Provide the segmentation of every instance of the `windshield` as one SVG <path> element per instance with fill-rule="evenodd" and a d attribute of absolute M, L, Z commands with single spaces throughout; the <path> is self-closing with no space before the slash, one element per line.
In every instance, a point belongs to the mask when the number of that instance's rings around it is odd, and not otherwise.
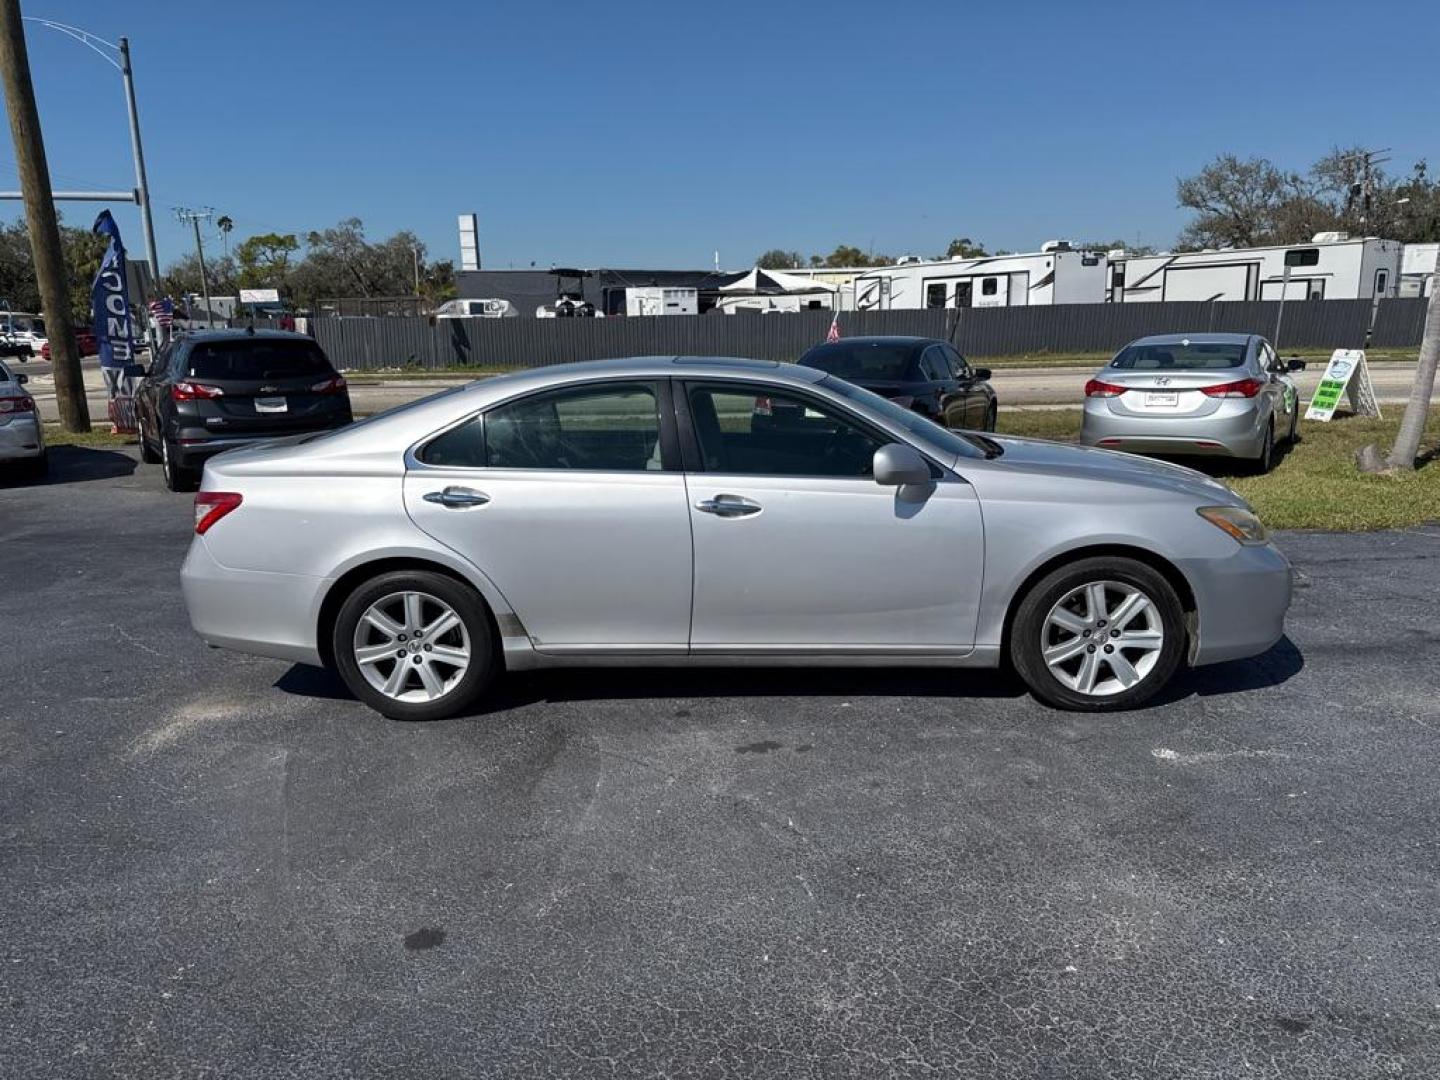
<path fill-rule="evenodd" d="M 1244 364 L 1247 347 L 1245 343 L 1181 342 L 1160 344 L 1130 345 L 1121 350 L 1110 364 L 1112 368 L 1140 371 L 1167 370 L 1213 370 L 1237 368 Z"/>
<path fill-rule="evenodd" d="M 188 376 L 197 378 L 215 380 L 259 380 L 317 376 L 331 373 L 331 366 L 317 345 L 307 340 L 246 339 L 199 343 L 191 350 L 186 362 Z"/>
<path fill-rule="evenodd" d="M 810 350 L 801 359 L 802 364 L 851 381 L 920 381 L 917 359 L 918 351 L 913 343 L 873 342 L 847 342 L 822 345 Z"/>
<path fill-rule="evenodd" d="M 913 434 L 939 449 L 964 457 L 975 458 L 993 456 L 999 446 L 991 441 L 947 429 L 916 413 L 872 392 L 835 377 L 827 377 L 818 384 L 841 396 L 864 406 L 901 429 Z"/>

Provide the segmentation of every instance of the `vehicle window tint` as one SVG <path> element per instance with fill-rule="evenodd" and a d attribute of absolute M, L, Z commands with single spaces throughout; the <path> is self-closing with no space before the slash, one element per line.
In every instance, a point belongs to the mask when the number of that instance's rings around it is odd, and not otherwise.
<path fill-rule="evenodd" d="M 707 387 L 691 387 L 689 404 L 706 471 L 741 474 L 870 478 L 872 474 L 872 458 L 882 442 L 822 405 L 803 398 L 773 392 L 767 388 Z"/>
<path fill-rule="evenodd" d="M 945 345 L 942 349 L 954 378 L 959 379 L 969 378 L 969 369 L 967 361 L 951 346 Z"/>
<path fill-rule="evenodd" d="M 328 374 L 333 370 L 318 345 L 307 340 L 279 340 L 257 338 L 195 343 L 188 353 L 185 375 L 196 378 L 215 380 L 270 380 Z"/>
<path fill-rule="evenodd" d="M 1130 345 L 1120 351 L 1110 365 L 1114 368 L 1139 371 L 1168 369 L 1187 370 L 1213 370 L 1239 367 L 1244 365 L 1247 348 L 1243 343 L 1193 342 L 1178 341 L 1164 344 Z"/>
<path fill-rule="evenodd" d="M 950 377 L 948 366 L 939 347 L 931 347 L 925 351 L 922 357 L 922 367 L 926 379 L 932 381 L 944 381 Z"/>
<path fill-rule="evenodd" d="M 485 466 L 485 449 L 482 418 L 478 415 L 429 441 L 418 456 L 426 464 L 445 467 L 476 468 Z"/>
<path fill-rule="evenodd" d="M 801 363 L 849 380 L 911 381 L 920 377 L 915 345 L 908 342 L 865 342 L 849 343 L 842 341 L 837 343 L 818 346 L 801 357 Z"/>
<path fill-rule="evenodd" d="M 651 384 L 608 384 L 584 386 L 532 397 L 497 407 L 485 415 L 486 464 L 493 468 L 554 469 L 625 471 L 656 471 L 662 469 L 658 394 Z"/>

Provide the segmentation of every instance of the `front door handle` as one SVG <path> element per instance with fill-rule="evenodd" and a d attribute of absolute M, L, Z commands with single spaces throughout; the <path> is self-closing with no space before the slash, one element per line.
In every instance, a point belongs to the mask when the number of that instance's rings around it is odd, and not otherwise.
<path fill-rule="evenodd" d="M 451 508 L 462 508 L 482 506 L 490 502 L 490 496 L 470 488 L 458 486 L 448 486 L 442 490 L 427 492 L 422 496 L 425 501 Z"/>
<path fill-rule="evenodd" d="M 761 511 L 762 507 L 757 503 L 740 496 L 721 494 L 712 499 L 704 500 L 696 503 L 695 508 L 700 511 L 722 517 L 740 517 L 752 515 Z"/>

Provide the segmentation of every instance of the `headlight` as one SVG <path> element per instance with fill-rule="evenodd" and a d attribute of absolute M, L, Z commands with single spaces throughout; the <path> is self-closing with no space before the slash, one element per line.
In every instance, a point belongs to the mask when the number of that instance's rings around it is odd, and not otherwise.
<path fill-rule="evenodd" d="M 1256 515 L 1245 508 L 1234 506 L 1197 507 L 1197 513 L 1203 518 L 1235 539 L 1242 544 L 1253 545 L 1266 543 L 1269 538 L 1268 532 Z"/>

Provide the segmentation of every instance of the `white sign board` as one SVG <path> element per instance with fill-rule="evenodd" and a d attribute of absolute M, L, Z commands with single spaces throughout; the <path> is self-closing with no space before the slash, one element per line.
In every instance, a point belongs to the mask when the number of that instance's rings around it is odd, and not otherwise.
<path fill-rule="evenodd" d="M 1307 408 L 1305 419 L 1326 422 L 1332 418 L 1343 396 L 1348 398 L 1349 404 L 1356 415 L 1377 417 L 1381 415 L 1374 393 L 1363 350 L 1335 350 Z"/>
<path fill-rule="evenodd" d="M 279 303 L 280 298 L 278 289 L 269 288 L 251 289 L 241 288 L 239 292 L 240 303 L 245 304 Z"/>

